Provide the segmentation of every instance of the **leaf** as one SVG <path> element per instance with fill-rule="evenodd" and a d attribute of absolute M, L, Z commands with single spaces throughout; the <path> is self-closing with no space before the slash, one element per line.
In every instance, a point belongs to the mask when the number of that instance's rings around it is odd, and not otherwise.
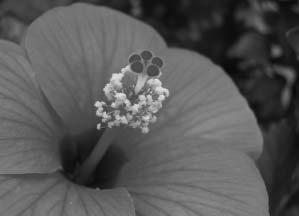
<path fill-rule="evenodd" d="M 79 133 L 90 128 L 96 128 L 96 123 L 94 102 L 103 97 L 103 88 L 113 73 L 119 72 L 121 68 L 127 65 L 129 55 L 134 52 L 146 49 L 150 49 L 156 53 L 165 48 L 165 43 L 155 31 L 150 27 L 119 12 L 114 11 L 110 9 L 93 6 L 85 4 L 74 4 L 73 6 L 57 8 L 48 12 L 37 20 L 29 27 L 28 32 L 23 44 L 28 54 L 30 60 L 37 74 L 37 78 L 41 86 L 49 100 L 70 129 L 71 133 Z"/>
<path fill-rule="evenodd" d="M 76 215 L 81 216 L 135 216 L 133 202 L 128 193 L 125 189 L 99 190 L 83 187 L 67 181 L 61 174 L 57 173 L 56 174 L 30 175 L 11 175 L 13 176 L 4 175 L 0 176 L 0 195 L 1 199 L 0 206 L 0 214 L 3 216 L 70 216 Z"/>
<path fill-rule="evenodd" d="M 267 61 L 270 56 L 269 48 L 269 45 L 266 39 L 263 35 L 256 33 L 250 32 L 242 35 L 237 43 L 232 46 L 228 52 L 228 57 L 241 58 L 247 60 L 254 60 L 258 62 L 263 62 Z"/>
<path fill-rule="evenodd" d="M 295 27 L 288 31 L 286 34 L 287 39 L 289 43 L 296 53 L 298 56 L 299 52 L 299 27 L 297 27 L 299 26 Z"/>
<path fill-rule="evenodd" d="M 296 134 L 295 129 L 293 123 L 292 124 L 293 119 L 289 120 L 283 120 L 277 123 L 271 125 L 268 129 L 264 129 L 264 143 L 265 143 L 262 155 L 257 162 L 262 175 L 265 181 L 270 200 L 270 207 L 271 211 L 277 215 L 279 215 L 279 211 L 286 207 L 291 207 L 288 202 L 289 198 L 284 197 L 296 193 L 296 186 L 294 187 L 292 180 L 297 179 L 292 176 L 294 172 L 298 158 L 298 154 L 296 148 Z"/>
<path fill-rule="evenodd" d="M 62 135 L 60 129 L 48 111 L 42 100 L 42 96 L 34 79 L 34 74 L 22 48 L 10 42 L 0 41 L 0 133 L 0 174 L 44 173 L 54 171 L 60 168 L 60 160 L 58 152 L 58 143 Z"/>
<path fill-rule="evenodd" d="M 117 186 L 122 186 L 126 187 L 134 199 L 137 216 L 194 216 L 200 215 L 203 216 L 229 215 L 248 216 L 255 215 L 264 216 L 268 215 L 268 203 L 266 190 L 263 181 L 258 172 L 253 161 L 246 155 L 242 153 L 224 148 L 214 142 L 202 139 L 197 141 L 186 141 L 182 139 L 181 141 L 176 141 L 176 144 L 167 146 L 162 143 L 157 143 L 146 147 L 132 158 L 123 168 L 119 176 Z"/>
<path fill-rule="evenodd" d="M 24 23 L 12 16 L 7 15 L 7 16 L 2 17 L 0 22 L 1 34 L 1 38 L 18 43 L 19 43 L 24 35 L 25 32 L 27 27 Z"/>
<path fill-rule="evenodd" d="M 280 76 L 270 76 L 263 74 L 253 78 L 251 81 L 251 85 L 244 91 L 244 93 L 249 102 L 252 106 L 256 112 L 256 114 L 260 120 L 264 123 L 279 119 L 286 114 L 286 110 L 282 103 L 282 98 L 283 92 L 286 86 L 287 86 L 285 80 Z"/>
<path fill-rule="evenodd" d="M 224 148 L 229 147 L 248 153 L 256 158 L 260 154 L 262 147 L 262 137 L 255 118 L 246 101 L 240 94 L 238 90 L 230 78 L 225 74 L 223 70 L 204 57 L 193 52 L 177 49 L 170 49 L 162 55 L 166 64 L 161 77 L 164 86 L 170 90 L 170 97 L 165 103 L 158 116 L 158 121 L 150 127 L 150 132 L 146 135 L 140 133 L 139 131 L 127 129 L 117 136 L 118 143 L 128 155 L 135 155 L 134 151 L 146 145 L 151 145 L 154 143 L 163 143 L 163 145 L 171 145 L 173 141 L 182 137 L 186 139 L 204 139 L 217 141 L 221 142 Z"/>

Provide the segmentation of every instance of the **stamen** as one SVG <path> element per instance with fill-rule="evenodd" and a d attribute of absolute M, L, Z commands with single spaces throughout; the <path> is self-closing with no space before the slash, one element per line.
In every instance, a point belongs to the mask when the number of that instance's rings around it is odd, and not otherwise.
<path fill-rule="evenodd" d="M 144 75 L 142 75 L 138 77 L 137 80 L 135 87 L 135 94 L 137 95 L 144 86 L 146 81 L 147 81 L 148 77 Z"/>
<path fill-rule="evenodd" d="M 162 87 L 162 83 L 158 78 L 162 74 L 160 69 L 163 65 L 163 62 L 161 58 L 153 56 L 152 52 L 145 50 L 140 55 L 136 54 L 131 55 L 128 60 L 129 64 L 125 67 L 121 69 L 121 72 L 112 74 L 110 81 L 103 89 L 106 97 L 106 101 L 96 101 L 95 106 L 97 108 L 96 115 L 101 119 L 97 126 L 97 129 L 117 127 L 121 125 L 126 125 L 133 128 L 140 128 L 142 133 L 149 133 L 149 124 L 156 122 L 157 118 L 156 115 L 162 107 L 162 103 L 169 95 L 168 89 Z"/>
<path fill-rule="evenodd" d="M 157 121 L 157 117 L 156 115 L 162 107 L 162 103 L 169 95 L 168 89 L 162 87 L 162 83 L 159 79 L 163 62 L 161 58 L 153 56 L 153 53 L 147 50 L 143 50 L 140 54 L 134 54 L 129 57 L 127 66 L 121 69 L 120 73 L 113 73 L 109 83 L 107 83 L 103 89 L 105 96 L 105 101 L 96 101 L 94 105 L 96 108 L 96 116 L 101 119 L 97 125 L 97 129 L 110 128 L 116 127 L 117 128 L 105 130 L 101 138 L 88 157 L 76 170 L 76 180 L 78 183 L 87 185 L 92 178 L 95 169 L 110 145 L 115 136 L 114 132 L 118 129 L 119 126 L 124 125 L 134 128 L 139 128 L 143 134 L 150 132 L 149 125 Z"/>

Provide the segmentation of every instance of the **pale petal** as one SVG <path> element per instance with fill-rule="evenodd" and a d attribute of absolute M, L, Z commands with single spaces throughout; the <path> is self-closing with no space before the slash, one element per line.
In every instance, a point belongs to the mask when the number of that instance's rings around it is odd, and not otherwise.
<path fill-rule="evenodd" d="M 44 103 L 42 95 L 33 78 L 34 74 L 32 69 L 26 58 L 22 48 L 9 42 L 1 41 L 0 44 L 0 136 L 0 174 L 40 173 L 49 172 L 56 170 L 60 168 L 60 157 L 58 151 L 58 143 L 62 135 L 60 129 Z"/>
<path fill-rule="evenodd" d="M 226 215 L 249 216 L 268 216 L 268 202 L 266 190 L 262 179 L 254 163 L 246 154 L 233 150 L 224 149 L 221 145 L 216 146 L 214 142 L 210 142 L 206 140 L 198 140 L 198 143 L 181 141 L 181 144 L 165 146 L 161 143 L 145 147 L 142 152 L 138 152 L 132 160 L 125 165 L 120 173 L 117 186 L 126 186 L 134 200 L 137 215 L 142 216 L 213 216 Z"/>

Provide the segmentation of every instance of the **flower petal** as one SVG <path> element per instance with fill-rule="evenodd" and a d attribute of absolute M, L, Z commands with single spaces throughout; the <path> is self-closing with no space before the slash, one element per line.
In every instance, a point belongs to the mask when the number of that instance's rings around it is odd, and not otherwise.
<path fill-rule="evenodd" d="M 57 124 L 52 117 L 42 100 L 42 95 L 34 81 L 33 76 L 33 70 L 28 62 L 22 49 L 18 46 L 9 42 L 0 41 L 0 134 L 0 174 L 6 174 L 37 173 L 50 172 L 60 168 L 60 160 L 58 152 L 58 143 L 61 136 L 61 133 Z"/>
<path fill-rule="evenodd" d="M 136 130 L 132 132 L 125 130 L 119 138 L 121 143 L 126 149 L 128 145 L 138 145 L 142 142 L 142 146 L 158 142 L 164 145 L 171 143 L 173 139 L 184 137 L 187 139 L 195 139 L 204 138 L 210 140 L 221 141 L 224 146 L 240 150 L 250 154 L 255 157 L 260 154 L 262 147 L 262 137 L 255 118 L 246 101 L 240 94 L 238 90 L 232 81 L 223 71 L 223 70 L 204 57 L 191 51 L 176 49 L 169 49 L 164 55 L 165 66 L 161 78 L 164 87 L 168 88 L 170 92 L 170 96 L 165 103 L 159 114 L 157 123 L 153 124 L 148 135 L 143 135 Z M 130 135 L 127 133 L 135 133 Z"/>
<path fill-rule="evenodd" d="M 41 216 L 64 216 L 68 215 L 93 216 L 103 216 L 107 215 L 112 216 L 131 216 L 135 215 L 133 203 L 127 191 L 123 189 L 106 190 L 102 191 L 94 189 L 86 188 L 68 182 L 61 174 L 40 175 L 34 174 L 36 175 L 24 175 L 12 176 L 4 175 L 0 176 L 0 195 L 1 199 L 0 206 L 0 214 L 3 216 L 16 216 L 20 215 Z"/>
<path fill-rule="evenodd" d="M 38 19 L 29 27 L 27 35 L 24 41 L 24 45 L 35 70 L 38 72 L 37 77 L 45 93 L 54 107 L 74 133 L 96 125 L 94 102 L 103 96 L 103 87 L 110 78 L 112 73 L 119 72 L 121 68 L 128 64 L 128 57 L 134 52 L 145 49 L 150 49 L 156 52 L 165 48 L 165 43 L 155 31 L 150 27 L 119 12 L 114 11 L 110 9 L 93 6 L 85 4 L 76 4 L 69 7 L 63 7 L 52 10 Z"/>
<path fill-rule="evenodd" d="M 255 166 L 254 162 L 245 154 L 238 151 L 225 149 L 220 145 L 216 146 L 214 141 L 210 142 L 206 140 L 199 140 L 198 143 L 183 141 L 176 145 L 165 146 L 160 143 L 144 148 L 143 151 L 138 153 L 130 162 L 125 165 L 120 173 L 118 181 L 118 186 L 125 186 L 131 194 L 134 200 L 137 215 L 148 216 L 165 216 L 169 215 L 176 216 L 203 215 L 201 216 L 222 215 L 229 215 L 248 216 L 255 215 L 264 216 L 268 215 L 268 203 L 266 190 L 261 177 Z"/>

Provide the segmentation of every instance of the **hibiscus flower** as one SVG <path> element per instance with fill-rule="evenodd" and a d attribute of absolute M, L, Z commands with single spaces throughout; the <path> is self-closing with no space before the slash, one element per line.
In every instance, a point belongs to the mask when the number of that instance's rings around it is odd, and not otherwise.
<path fill-rule="evenodd" d="M 262 145 L 262 139 L 255 119 L 246 102 L 232 82 L 219 67 L 203 56 L 183 49 L 168 48 L 163 40 L 151 27 L 121 13 L 109 9 L 83 4 L 76 4 L 71 6 L 54 9 L 46 13 L 31 24 L 20 46 L 2 40 L 0 45 L 0 215 L 7 216 L 25 215 L 48 216 L 137 215 L 141 216 L 228 215 L 268 215 L 267 195 L 264 184 L 254 162 L 260 153 Z M 144 51 L 157 56 L 156 65 L 161 66 L 161 75 L 159 79 L 169 91 L 165 96 L 162 108 L 156 114 L 156 122 L 149 124 L 147 129 L 134 128 L 122 123 L 102 128 L 103 120 L 99 103 L 108 99 L 103 89 L 111 80 L 112 74 L 118 73 L 130 63 L 129 57 L 136 52 L 139 56 Z M 140 87 L 134 86 L 136 93 L 141 92 Z M 156 75 L 157 68 L 149 73 Z M 97 148 L 103 149 L 97 154 Z"/>

